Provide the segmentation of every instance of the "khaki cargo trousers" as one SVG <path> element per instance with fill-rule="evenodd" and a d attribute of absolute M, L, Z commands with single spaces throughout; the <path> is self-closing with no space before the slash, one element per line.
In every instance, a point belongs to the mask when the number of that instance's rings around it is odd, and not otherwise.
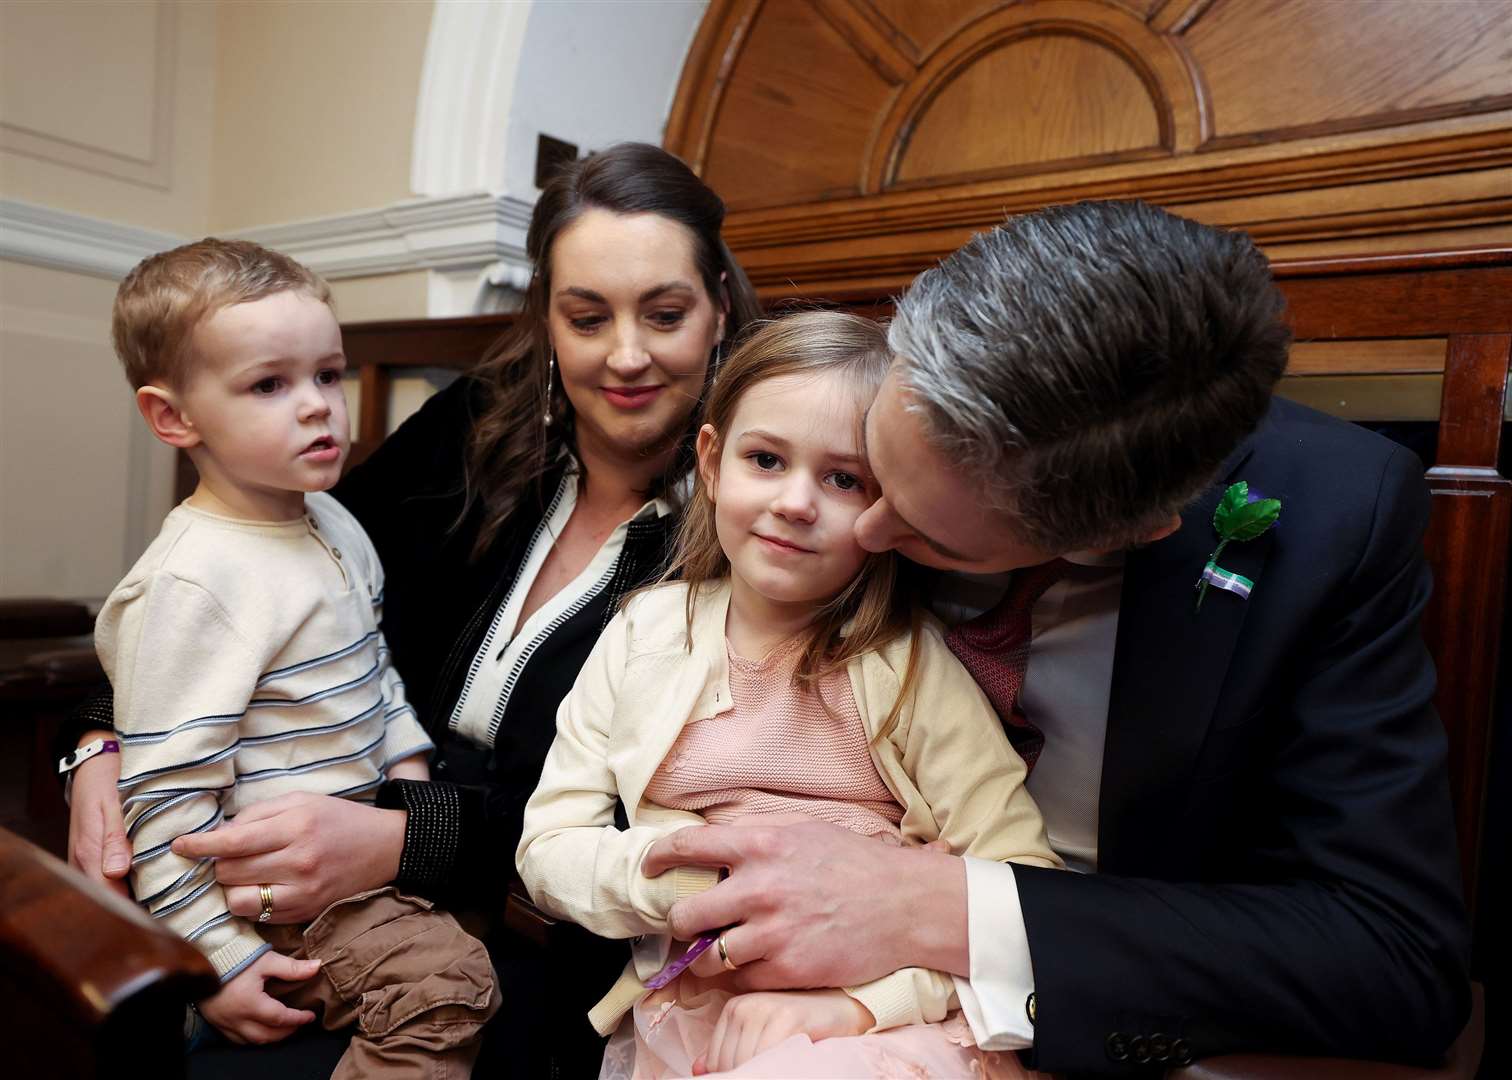
<path fill-rule="evenodd" d="M 332 1080 L 419 1080 L 460 1080 L 469 1076 L 479 1048 L 482 1026 L 500 1005 L 494 973 L 483 943 L 464 931 L 451 915 L 435 909 L 429 901 L 385 887 L 335 902 L 306 926 L 258 926 L 258 930 L 276 951 L 298 959 L 320 958 L 322 971 L 304 983 L 271 985 L 268 991 L 292 1007 L 316 1010 L 326 1029 L 337 1030 L 356 1023 L 356 1030 Z"/>

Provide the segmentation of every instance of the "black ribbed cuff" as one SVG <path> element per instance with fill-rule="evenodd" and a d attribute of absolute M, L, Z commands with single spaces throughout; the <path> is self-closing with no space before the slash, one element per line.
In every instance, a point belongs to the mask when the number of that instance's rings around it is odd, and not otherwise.
<path fill-rule="evenodd" d="M 452 882 L 461 845 L 463 819 L 461 789 L 455 784 L 431 781 L 389 780 L 380 787 L 377 802 L 380 808 L 406 810 L 408 815 L 399 871 L 395 883 L 399 888 L 430 896 Z"/>

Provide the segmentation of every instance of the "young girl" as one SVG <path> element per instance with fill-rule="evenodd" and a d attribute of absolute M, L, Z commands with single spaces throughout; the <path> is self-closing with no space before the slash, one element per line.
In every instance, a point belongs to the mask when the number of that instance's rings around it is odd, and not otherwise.
<path fill-rule="evenodd" d="M 730 357 L 713 388 L 697 442 L 698 482 L 666 581 L 633 597 L 607 627 L 558 715 L 558 733 L 526 812 L 517 866 L 539 906 L 607 937 L 636 938 L 632 963 L 593 1019 L 606 1032 L 636 1002 L 608 1048 L 602 1076 L 658 1077 L 731 1070 L 742 1076 L 826 1076 L 1019 1074 L 1015 1058 L 978 1051 L 957 1013 L 952 979 L 939 972 L 906 968 L 867 985 L 832 990 L 732 995 L 724 970 L 738 966 L 725 938 L 665 988 L 646 994 L 642 984 L 676 956 L 665 919 L 676 899 L 712 885 L 717 872 L 690 866 L 650 879 L 639 868 L 650 844 L 679 828 L 755 814 L 806 814 L 894 844 L 942 841 L 955 853 L 1059 867 L 1024 781 L 1025 770 L 986 699 L 947 649 L 938 626 L 912 607 L 892 554 L 867 554 L 853 539 L 852 522 L 877 496 L 862 455 L 862 418 L 889 364 L 884 335 L 874 323 L 845 313 L 811 312 L 766 324 Z M 616 805 L 623 805 L 628 827 L 615 826 Z"/>

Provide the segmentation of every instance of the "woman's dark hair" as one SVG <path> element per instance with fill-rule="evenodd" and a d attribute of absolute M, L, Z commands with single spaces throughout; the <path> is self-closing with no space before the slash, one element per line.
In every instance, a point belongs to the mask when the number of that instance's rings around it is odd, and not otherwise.
<path fill-rule="evenodd" d="M 477 559 L 491 544 L 506 519 L 564 452 L 576 456 L 573 412 L 564 392 L 548 387 L 550 347 L 547 327 L 551 289 L 551 254 L 557 237 L 591 208 L 622 214 L 652 213 L 683 225 L 691 232 L 696 270 L 716 308 L 727 306 L 722 352 L 761 310 L 750 283 L 720 236 L 726 208 L 721 199 L 678 158 L 650 144 L 624 142 L 568 164 L 547 183 L 533 211 L 525 248 L 535 268 L 519 318 L 471 374 L 482 384 L 482 410 L 474 421 L 467 449 L 464 517 L 481 511 L 481 523 L 472 554 Z M 670 467 L 646 495 L 660 495 L 691 466 L 693 441 L 700 421 L 701 403 L 693 411 Z M 711 362 L 704 389 L 713 378 L 715 365 Z M 553 422 L 544 421 L 549 402 Z"/>

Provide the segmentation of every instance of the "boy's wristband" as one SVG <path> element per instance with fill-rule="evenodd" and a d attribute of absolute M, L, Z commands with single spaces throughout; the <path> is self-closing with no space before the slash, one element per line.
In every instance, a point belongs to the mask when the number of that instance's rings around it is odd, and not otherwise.
<path fill-rule="evenodd" d="M 89 759 L 103 753 L 119 753 L 119 741 L 101 738 L 79 747 L 65 755 L 59 760 L 58 771 L 60 775 L 68 773 Z"/>

